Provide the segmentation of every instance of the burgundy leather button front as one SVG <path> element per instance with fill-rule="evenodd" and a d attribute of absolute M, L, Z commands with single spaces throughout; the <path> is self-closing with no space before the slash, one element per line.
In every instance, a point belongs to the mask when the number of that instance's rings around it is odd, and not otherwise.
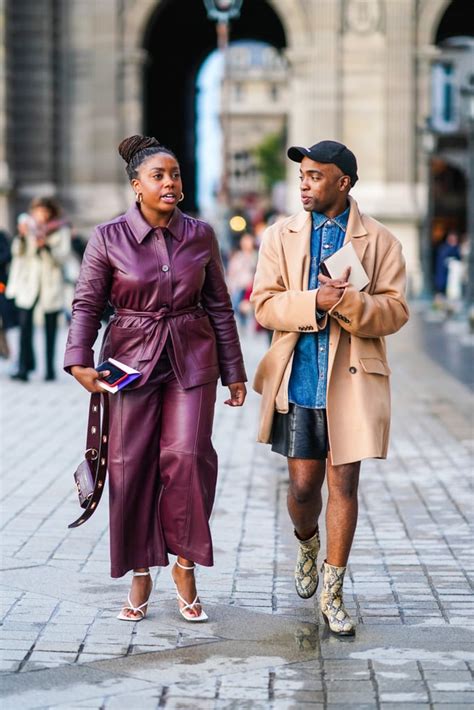
<path fill-rule="evenodd" d="M 162 264 L 162 268 L 161 266 L 163 272 L 168 272 L 170 267 L 168 265 L 164 264 L 163 266 Z"/>

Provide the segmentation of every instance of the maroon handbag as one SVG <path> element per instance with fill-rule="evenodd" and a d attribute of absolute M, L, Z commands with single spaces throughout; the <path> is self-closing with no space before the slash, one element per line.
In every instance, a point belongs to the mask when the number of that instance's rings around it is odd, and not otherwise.
<path fill-rule="evenodd" d="M 109 410 L 108 394 L 93 393 L 90 400 L 88 425 L 85 458 L 79 465 L 74 475 L 74 479 L 79 499 L 80 506 L 84 509 L 82 514 L 72 523 L 67 528 L 74 528 L 80 526 L 89 519 L 95 510 L 101 498 L 105 484 L 107 468 L 108 438 Z M 101 397 L 103 412 L 101 423 Z"/>
<path fill-rule="evenodd" d="M 75 482 L 79 499 L 80 506 L 83 508 L 87 508 L 89 501 L 93 494 L 95 481 L 95 474 L 93 468 L 93 462 L 86 458 L 78 467 L 74 475 Z"/>

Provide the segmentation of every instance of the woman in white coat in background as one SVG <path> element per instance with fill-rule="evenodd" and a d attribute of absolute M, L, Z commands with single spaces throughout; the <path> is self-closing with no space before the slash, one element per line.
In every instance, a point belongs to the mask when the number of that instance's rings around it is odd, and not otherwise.
<path fill-rule="evenodd" d="M 60 206 L 54 198 L 43 197 L 32 200 L 29 213 L 18 220 L 18 233 L 12 244 L 13 255 L 6 295 L 14 300 L 19 312 L 20 340 L 18 371 L 11 378 L 27 382 L 30 371 L 34 370 L 36 365 L 33 343 L 33 324 L 34 312 L 37 306 L 44 317 L 46 349 L 46 365 L 45 380 L 50 381 L 55 379 L 54 359 L 58 318 L 64 307 L 65 290 L 63 274 L 63 267 L 70 254 L 71 244 L 71 232 L 67 223 L 61 216 Z"/>

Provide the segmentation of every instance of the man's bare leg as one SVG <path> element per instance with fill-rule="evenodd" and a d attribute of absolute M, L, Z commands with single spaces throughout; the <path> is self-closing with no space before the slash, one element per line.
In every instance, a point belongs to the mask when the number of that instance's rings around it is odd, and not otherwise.
<path fill-rule="evenodd" d="M 322 496 L 321 491 L 325 476 L 326 466 L 326 460 L 316 460 L 288 458 L 288 465 L 290 480 L 287 499 L 288 511 L 298 537 L 302 540 L 306 540 L 314 534 L 322 508 Z"/>
<path fill-rule="evenodd" d="M 358 488 L 360 468 L 360 462 L 346 464 L 334 466 L 328 462 L 327 472 L 328 492 L 328 499 L 326 512 L 327 560 L 328 564 L 339 567 L 346 567 L 357 523 L 358 511 Z"/>
<path fill-rule="evenodd" d="M 290 477 L 290 484 L 288 492 L 288 509 L 299 543 L 294 577 L 297 594 L 302 598 L 308 599 L 314 595 L 317 589 L 319 581 L 317 559 L 320 547 L 320 538 L 317 530 L 318 520 L 322 507 L 322 499 L 321 490 L 325 475 L 325 461 L 310 460 L 289 458 L 288 462 Z"/>
<path fill-rule="evenodd" d="M 327 558 L 322 568 L 323 575 L 322 590 L 320 597 L 320 606 L 323 616 L 331 631 L 336 635 L 342 637 L 355 635 L 355 626 L 353 621 L 345 608 L 343 600 L 343 586 L 347 563 L 357 523 L 358 507 L 358 500 L 357 495 L 360 467 L 360 462 L 334 466 L 328 463 L 328 502 L 326 512 L 327 550 Z"/>

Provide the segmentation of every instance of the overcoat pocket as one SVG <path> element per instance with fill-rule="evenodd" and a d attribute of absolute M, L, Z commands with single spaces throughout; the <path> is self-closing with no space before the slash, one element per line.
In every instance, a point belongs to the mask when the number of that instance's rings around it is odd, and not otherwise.
<path fill-rule="evenodd" d="M 360 358 L 360 363 L 364 371 L 369 374 L 374 374 L 386 376 L 391 376 L 391 371 L 387 364 L 382 360 L 378 358 Z"/>

